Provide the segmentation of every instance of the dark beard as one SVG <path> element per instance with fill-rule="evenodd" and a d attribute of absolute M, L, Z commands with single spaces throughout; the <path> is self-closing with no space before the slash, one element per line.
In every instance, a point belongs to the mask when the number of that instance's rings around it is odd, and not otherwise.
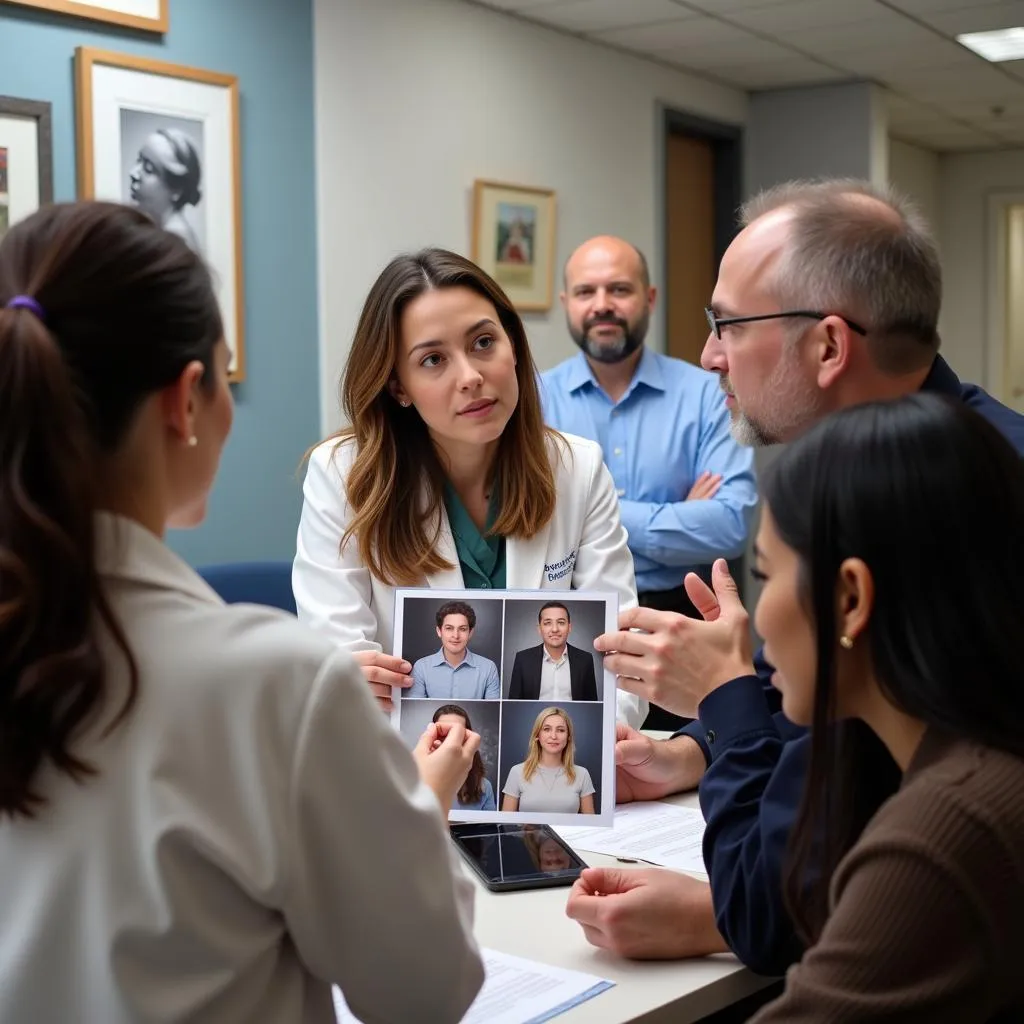
<path fill-rule="evenodd" d="M 596 318 L 584 321 L 581 331 L 577 331 L 569 324 L 569 332 L 577 346 L 590 358 L 598 362 L 609 364 L 619 363 L 628 358 L 643 345 L 649 325 L 649 313 L 646 309 L 631 329 L 625 320 L 616 317 Z M 612 344 L 602 344 L 590 338 L 590 331 L 595 327 L 603 324 L 611 324 L 619 327 L 623 332 L 620 340 Z"/>

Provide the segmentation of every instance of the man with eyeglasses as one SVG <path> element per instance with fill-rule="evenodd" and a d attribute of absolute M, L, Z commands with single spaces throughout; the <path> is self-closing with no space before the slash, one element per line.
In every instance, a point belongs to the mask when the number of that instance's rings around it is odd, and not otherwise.
<path fill-rule="evenodd" d="M 713 590 L 689 580 L 690 593 L 706 622 L 636 608 L 620 617 L 620 632 L 599 637 L 595 644 L 623 688 L 697 719 L 668 740 L 654 741 L 621 726 L 616 751 L 618 800 L 654 799 L 698 785 L 706 827 L 704 852 L 711 885 L 659 869 L 586 875 L 570 896 L 568 913 L 583 924 L 591 941 L 628 956 L 663 957 L 704 955 L 729 946 L 752 970 L 781 975 L 803 952 L 785 907 L 782 886 L 789 833 L 797 817 L 808 759 L 809 734 L 784 718 L 763 652 L 750 656 L 748 619 L 723 562 L 713 572 Z M 742 210 L 743 229 L 725 253 L 707 317 L 710 330 L 701 365 L 719 375 L 737 439 L 750 446 L 787 442 L 836 409 L 924 390 L 950 395 L 985 416 L 1024 454 L 1024 419 L 975 385 L 963 384 L 937 352 L 942 270 L 925 221 L 900 197 L 862 181 L 789 182 L 754 198 Z M 899 775 L 882 762 L 862 766 L 882 778 Z"/>
<path fill-rule="evenodd" d="M 730 416 L 715 377 L 700 368 L 649 349 L 644 343 L 658 291 L 651 284 L 646 259 L 632 244 L 615 237 L 599 236 L 582 243 L 565 262 L 562 301 L 570 334 L 581 352 L 542 375 L 542 396 L 546 421 L 557 429 L 597 440 L 620 495 L 620 513 L 634 560 L 640 605 L 697 617 L 698 613 L 681 584 L 688 571 L 710 578 L 710 563 L 717 557 L 731 558 L 743 553 L 756 500 L 752 453 L 730 437 Z M 681 720 L 652 705 L 646 724 L 653 728 L 677 728 Z"/>

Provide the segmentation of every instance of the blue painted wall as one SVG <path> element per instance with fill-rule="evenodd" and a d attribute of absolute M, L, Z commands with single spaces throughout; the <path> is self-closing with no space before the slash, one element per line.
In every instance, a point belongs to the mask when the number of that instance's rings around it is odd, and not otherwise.
<path fill-rule="evenodd" d="M 312 0 L 170 0 L 170 29 L 164 37 L 0 3 L 0 94 L 50 102 L 53 106 L 55 199 L 76 198 L 73 54 L 79 44 L 238 75 L 240 85 L 247 379 L 234 387 L 237 415 L 203 527 L 169 534 L 169 544 L 194 564 L 260 558 L 291 558 L 302 494 L 297 468 L 304 450 L 318 438 L 318 342 L 314 140 L 313 31 Z"/>

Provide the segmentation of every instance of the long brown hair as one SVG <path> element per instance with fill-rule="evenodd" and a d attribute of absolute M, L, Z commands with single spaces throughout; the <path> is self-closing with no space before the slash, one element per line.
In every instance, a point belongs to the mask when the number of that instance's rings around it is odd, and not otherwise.
<path fill-rule="evenodd" d="M 486 774 L 484 764 L 478 749 L 474 754 L 466 780 L 458 793 L 459 802 L 465 804 L 478 802 L 483 794 L 483 786 Z M 454 715 L 464 719 L 466 731 L 472 731 L 472 726 L 468 714 L 462 706 L 453 704 L 440 706 L 431 717 L 434 724 L 444 715 Z"/>
<path fill-rule="evenodd" d="M 138 691 L 138 670 L 126 638 L 107 601 L 95 563 L 94 522 L 99 459 L 117 449 L 144 398 L 175 380 L 192 359 L 208 367 L 204 382 L 211 387 L 213 349 L 223 332 L 208 272 L 182 240 L 161 230 L 142 212 L 108 203 L 79 203 L 48 206 L 12 228 L 0 246 L 0 542 L 0 817 L 32 817 L 46 800 L 34 783 L 45 762 L 79 782 L 95 769 L 73 750 L 74 742 L 102 710 L 108 695 L 97 627 L 107 631 L 129 666 L 129 688 L 105 732 L 118 726 L 130 712 Z"/>
<path fill-rule="evenodd" d="M 356 539 L 361 559 L 375 578 L 393 585 L 416 585 L 423 576 L 454 567 L 436 551 L 446 475 L 426 426 L 416 409 L 401 407 L 388 390 L 400 349 L 402 313 L 411 301 L 428 290 L 456 287 L 469 288 L 492 303 L 515 352 L 519 400 L 498 445 L 494 479 L 502 501 L 491 533 L 500 536 L 533 537 L 554 514 L 556 495 L 550 445 L 554 443 L 567 453 L 565 441 L 544 425 L 535 367 L 521 319 L 500 286 L 468 259 L 443 249 L 431 248 L 394 258 L 378 277 L 363 306 L 341 385 L 342 405 L 351 426 L 338 434 L 339 444 L 354 438 L 357 452 L 345 483 L 346 497 L 354 513 L 340 544 Z M 422 503 L 425 484 L 428 504 Z"/>
<path fill-rule="evenodd" d="M 574 729 L 572 721 L 567 712 L 557 707 L 549 707 L 540 712 L 536 719 L 530 735 L 528 752 L 522 772 L 524 781 L 529 782 L 540 764 L 540 743 L 539 739 L 541 728 L 548 717 L 560 716 L 566 724 L 567 732 L 567 741 L 561 755 L 561 762 L 567 778 L 570 783 L 574 782 L 576 777 L 574 758 L 575 753 L 574 742 Z"/>

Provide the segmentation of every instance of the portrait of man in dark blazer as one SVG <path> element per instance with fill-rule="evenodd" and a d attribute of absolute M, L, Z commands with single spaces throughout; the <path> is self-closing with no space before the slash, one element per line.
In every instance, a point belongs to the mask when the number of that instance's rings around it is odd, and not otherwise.
<path fill-rule="evenodd" d="M 540 645 L 518 651 L 515 656 L 510 682 L 509 699 L 595 701 L 598 697 L 593 657 L 589 652 L 575 647 L 567 642 L 571 631 L 571 618 L 568 608 L 556 602 L 549 602 L 542 606 L 538 615 L 538 631 L 543 641 Z"/>

